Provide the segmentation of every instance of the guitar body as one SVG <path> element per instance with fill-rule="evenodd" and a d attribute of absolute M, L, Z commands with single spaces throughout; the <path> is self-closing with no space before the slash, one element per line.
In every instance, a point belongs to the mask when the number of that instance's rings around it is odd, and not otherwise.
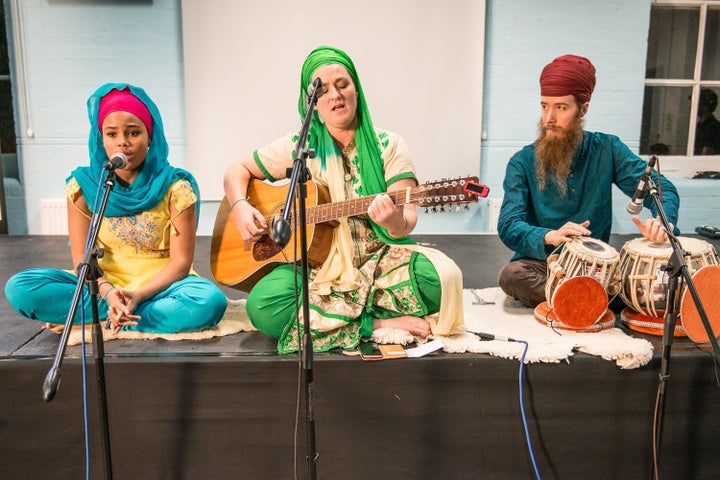
<path fill-rule="evenodd" d="M 210 260 L 212 274 L 219 283 L 248 293 L 260 279 L 280 264 L 295 262 L 301 258 L 300 235 L 295 235 L 295 221 L 290 219 L 292 230 L 291 237 L 285 248 L 281 249 L 272 238 L 272 220 L 281 218 L 286 199 L 288 186 L 274 186 L 261 181 L 251 181 L 247 192 L 251 203 L 268 221 L 268 231 L 248 249 L 236 226 L 227 197 L 223 198 L 216 217 L 212 238 Z M 313 268 L 321 266 L 328 254 L 332 241 L 335 223 L 307 224 L 307 241 L 308 265 Z M 329 193 L 325 187 L 310 180 L 307 184 L 306 209 L 329 201 Z"/>
<path fill-rule="evenodd" d="M 295 222 L 290 218 L 291 236 L 286 247 L 281 250 L 271 236 L 273 222 L 282 218 L 289 184 L 278 186 L 255 180 L 249 182 L 247 193 L 251 203 L 265 218 L 268 228 L 261 238 L 247 247 L 237 228 L 227 198 L 223 198 L 217 214 L 212 237 L 210 263 L 212 274 L 219 283 L 248 293 L 260 279 L 281 264 L 295 262 L 301 259 L 300 239 L 295 236 Z M 307 185 L 306 212 L 308 265 L 313 268 L 320 267 L 328 256 L 338 219 L 365 214 L 374 196 L 368 196 L 338 201 L 331 203 L 328 188 L 310 180 Z M 441 212 L 446 205 L 459 207 L 477 201 L 477 197 L 486 197 L 489 191 L 488 187 L 477 183 L 478 177 L 447 179 L 414 187 L 387 192 L 396 206 L 412 204 L 436 211 L 438 206 Z"/>

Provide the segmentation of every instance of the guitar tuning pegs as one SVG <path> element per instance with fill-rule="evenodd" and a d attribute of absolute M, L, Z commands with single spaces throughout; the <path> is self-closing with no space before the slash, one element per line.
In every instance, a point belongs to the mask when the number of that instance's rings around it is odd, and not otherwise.
<path fill-rule="evenodd" d="M 429 211 L 428 207 L 425 207 L 424 209 L 424 213 L 427 214 Z"/>

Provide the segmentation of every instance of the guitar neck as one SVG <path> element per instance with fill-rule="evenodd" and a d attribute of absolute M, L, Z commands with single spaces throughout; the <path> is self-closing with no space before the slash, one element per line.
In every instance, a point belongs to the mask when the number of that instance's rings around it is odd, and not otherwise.
<path fill-rule="evenodd" d="M 318 205 L 308 208 L 306 214 L 308 224 L 316 224 L 347 217 L 359 215 L 367 213 L 367 210 L 376 195 Z M 417 202 L 417 189 L 411 188 L 387 193 L 397 206 Z"/>
<path fill-rule="evenodd" d="M 396 206 L 408 204 L 415 204 L 425 208 L 449 205 L 465 204 L 477 201 L 477 196 L 486 196 L 488 188 L 477 183 L 477 177 L 465 177 L 467 178 L 445 179 L 433 183 L 429 182 L 415 187 L 411 187 L 386 193 L 393 201 Z M 353 199 L 320 204 L 307 208 L 306 215 L 308 224 L 317 224 L 348 217 L 365 214 L 370 204 L 377 195 L 373 195 Z"/>

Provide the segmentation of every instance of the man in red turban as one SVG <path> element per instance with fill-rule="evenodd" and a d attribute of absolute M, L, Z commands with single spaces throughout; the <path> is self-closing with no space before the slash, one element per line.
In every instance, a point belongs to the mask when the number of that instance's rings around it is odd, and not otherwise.
<path fill-rule="evenodd" d="M 503 185 L 504 197 L 498 221 L 498 233 L 504 244 L 514 252 L 513 259 L 500 271 L 499 284 L 508 295 L 532 307 L 546 301 L 547 259 L 559 247 L 577 237 L 591 236 L 603 242 L 609 242 L 612 223 L 612 189 L 613 183 L 630 198 L 633 194 L 648 163 L 634 154 L 617 136 L 584 130 L 584 121 L 596 83 L 596 71 L 589 59 L 576 55 L 564 55 L 556 58 L 542 69 L 539 81 L 541 114 L 538 139 L 518 152 L 509 160 Z M 643 203 L 654 215 L 643 221 L 636 216 L 632 217 L 642 235 L 654 242 L 667 242 L 667 233 L 654 216 L 658 211 L 648 195 Z M 677 224 L 679 201 L 675 187 L 668 180 L 653 173 L 654 183 L 660 183 L 663 194 L 663 207 L 671 223 Z"/>

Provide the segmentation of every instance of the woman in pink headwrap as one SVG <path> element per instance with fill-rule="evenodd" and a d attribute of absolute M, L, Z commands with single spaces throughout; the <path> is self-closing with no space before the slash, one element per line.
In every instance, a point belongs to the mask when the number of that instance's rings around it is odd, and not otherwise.
<path fill-rule="evenodd" d="M 143 89 L 131 85 L 110 83 L 99 87 L 87 101 L 90 124 L 89 147 L 90 165 L 75 169 L 67 179 L 65 189 L 68 199 L 68 218 L 72 265 L 79 266 L 86 251 L 91 217 L 99 208 L 100 187 L 105 178 L 107 160 L 117 153 L 123 153 L 129 162 L 115 171 L 117 180 L 109 196 L 96 244 L 105 252 L 97 261 L 104 274 L 98 280 L 100 320 L 108 319 L 107 326 L 117 332 L 122 329 L 159 333 L 172 333 L 198 331 L 214 326 L 221 319 L 227 305 L 227 298 L 214 283 L 198 276 L 192 267 L 200 196 L 196 181 L 188 171 L 171 166 L 168 161 L 168 147 L 159 110 Z M 50 268 L 34 268 L 15 274 L 6 285 L 6 295 L 12 306 L 21 314 L 29 318 L 53 324 L 65 324 L 78 279 L 76 271 Z M 84 294 L 74 322 L 91 321 L 91 298 Z"/>
<path fill-rule="evenodd" d="M 515 253 L 512 259 L 500 272 L 499 284 L 508 295 L 532 307 L 546 300 L 547 258 L 559 246 L 577 236 L 590 236 L 605 242 L 609 240 L 612 222 L 612 184 L 631 198 L 647 163 L 635 154 L 616 136 L 584 130 L 583 117 L 587 114 L 596 81 L 595 68 L 587 58 L 575 55 L 562 55 L 545 66 L 540 76 L 541 114 L 538 139 L 515 154 L 508 163 L 504 183 L 504 197 L 498 221 L 498 233 L 503 243 Z M 665 178 L 653 172 L 654 183 L 660 182 L 663 195 L 663 207 L 672 225 L 677 225 L 679 199 L 675 187 Z M 654 242 L 667 241 L 667 234 L 655 217 L 650 217 L 644 222 L 634 215 L 634 221 L 642 235 Z M 649 196 L 644 199 L 644 206 L 658 214 Z"/>

